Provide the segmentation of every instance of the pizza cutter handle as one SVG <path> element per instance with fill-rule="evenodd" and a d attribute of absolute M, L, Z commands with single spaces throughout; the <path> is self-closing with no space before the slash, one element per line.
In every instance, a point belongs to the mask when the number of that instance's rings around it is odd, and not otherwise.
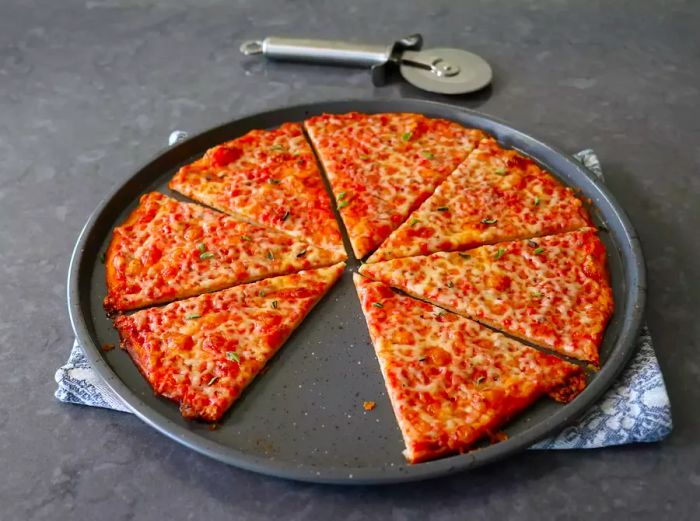
<path fill-rule="evenodd" d="M 305 62 L 362 67 L 370 67 L 374 65 L 385 63 L 391 55 L 391 46 L 364 44 L 339 41 L 292 38 L 268 37 L 261 41 L 248 41 L 241 46 L 241 50 L 245 55 L 262 54 L 269 59 L 284 61 L 301 61 Z"/>

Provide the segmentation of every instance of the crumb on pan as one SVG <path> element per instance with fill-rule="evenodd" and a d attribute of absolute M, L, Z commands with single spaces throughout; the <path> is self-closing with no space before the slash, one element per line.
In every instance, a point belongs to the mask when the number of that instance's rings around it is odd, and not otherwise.
<path fill-rule="evenodd" d="M 509 438 L 507 434 L 501 431 L 498 432 L 489 434 L 489 438 L 491 442 L 492 443 L 496 443 L 500 442 L 505 441 Z"/>

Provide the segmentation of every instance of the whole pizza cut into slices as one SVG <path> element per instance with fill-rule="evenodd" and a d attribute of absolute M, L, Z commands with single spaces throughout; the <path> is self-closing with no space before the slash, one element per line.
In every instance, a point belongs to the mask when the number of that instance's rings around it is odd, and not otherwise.
<path fill-rule="evenodd" d="M 287 123 L 273 130 L 254 130 L 239 138 L 219 145 L 207 151 L 202 158 L 181 168 L 170 182 L 169 187 L 195 200 L 252 223 L 277 229 L 320 247 L 345 255 L 342 239 L 315 157 L 304 135 L 300 124 Z"/>
<path fill-rule="evenodd" d="M 121 316 L 114 320 L 124 347 L 156 393 L 179 403 L 182 415 L 189 419 L 218 421 L 282 345 L 293 331 L 342 274 L 344 263 L 332 266 L 268 279 L 176 302 L 163 307 L 146 309 L 127 316 Z"/>
<path fill-rule="evenodd" d="M 599 348 L 605 328 L 613 312 L 613 297 L 606 265 L 606 251 L 595 229 L 589 228 L 573 232 L 527 240 L 501 243 L 464 251 L 436 253 L 431 255 L 403 258 L 361 266 L 360 273 L 417 297 L 560 353 L 596 364 L 599 360 Z"/>
<path fill-rule="evenodd" d="M 381 246 L 367 261 L 374 262 L 396 258 L 469 248 L 486 244 L 572 231 L 592 224 L 582 203 L 570 188 L 562 185 L 530 159 L 515 151 L 501 148 L 493 138 L 481 140 L 478 147 L 435 191 Z"/>
<path fill-rule="evenodd" d="M 406 445 L 404 455 L 410 463 L 417 463 L 454 453 L 464 452 L 480 439 L 496 435 L 499 428 L 515 415 L 548 393 L 560 401 L 570 401 L 585 385 L 585 378 L 580 367 L 517 342 L 465 318 L 409 297 L 396 294 L 386 285 L 355 274 L 355 282 L 391 403 Z"/>
<path fill-rule="evenodd" d="M 345 257 L 337 252 L 329 251 L 296 239 L 284 233 L 243 222 L 200 205 L 181 202 L 158 193 L 150 193 L 143 196 L 138 206 L 121 226 L 116 228 L 105 258 L 108 293 L 104 304 L 108 312 L 125 311 L 217 290 L 267 277 L 281 275 L 300 270 L 333 265 Z"/>
<path fill-rule="evenodd" d="M 306 120 L 304 125 L 326 173 L 356 256 L 362 258 L 372 251 L 395 229 L 403 222 L 468 155 L 485 135 L 479 130 L 465 128 L 458 124 L 444 119 L 432 119 L 419 114 L 401 113 L 371 114 L 350 113 L 346 114 L 326 114 Z"/>

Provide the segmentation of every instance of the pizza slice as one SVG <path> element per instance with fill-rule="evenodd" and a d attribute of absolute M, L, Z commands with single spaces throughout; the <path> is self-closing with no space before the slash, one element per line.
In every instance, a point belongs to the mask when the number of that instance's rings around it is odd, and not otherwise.
<path fill-rule="evenodd" d="M 493 435 L 510 419 L 547 393 L 561 401 L 569 401 L 586 385 L 584 375 L 580 367 L 517 342 L 470 320 L 420 301 L 394 293 L 389 287 L 356 274 L 355 283 L 391 403 L 406 445 L 404 455 L 410 463 L 417 463 L 454 453 L 460 453 L 470 449 L 475 442 Z"/>
<path fill-rule="evenodd" d="M 361 266 L 360 273 L 422 299 L 539 345 L 594 364 L 599 362 L 599 348 L 606 325 L 613 312 L 613 297 L 607 270 L 605 248 L 593 228 L 522 241 L 500 243 L 465 251 L 436 253 L 431 255 L 396 259 Z"/>
<path fill-rule="evenodd" d="M 213 291 L 267 277 L 281 275 L 301 270 L 332 265 L 342 260 L 344 256 L 295 239 L 287 234 L 240 221 L 200 205 L 181 202 L 158 193 L 149 193 L 141 197 L 139 205 L 121 226 L 115 228 L 105 259 L 107 288 L 108 292 L 103 305 L 108 312 L 124 311 L 187 297 L 204 292 Z"/>
<path fill-rule="evenodd" d="M 176 302 L 163 307 L 146 309 L 127 316 L 119 317 L 114 321 L 123 345 L 156 394 L 180 403 L 181 414 L 188 419 L 218 421 L 312 309 L 342 274 L 344 262 L 332 266 L 264 280 Z"/>
<path fill-rule="evenodd" d="M 469 248 L 476 246 L 570 231 L 591 225 L 591 221 L 582 203 L 575 195 L 572 189 L 562 185 L 530 159 L 515 151 L 501 148 L 494 139 L 489 138 L 481 141 L 476 150 L 435 191 L 381 246 L 367 261 L 376 262 L 396 258 Z"/>
<path fill-rule="evenodd" d="M 277 229 L 323 248 L 346 256 L 338 225 L 333 214 L 329 198 L 314 155 L 303 134 L 301 124 L 287 123 L 273 130 L 254 130 L 239 138 L 219 145 L 207 151 L 202 158 L 181 168 L 170 182 L 169 187 L 195 200 L 252 223 Z"/>
<path fill-rule="evenodd" d="M 326 114 L 309 119 L 304 124 L 310 139 L 323 165 L 356 256 L 361 259 L 375 248 L 462 162 L 484 136 L 481 131 L 465 128 L 449 120 L 428 118 L 422 115 L 406 113 L 366 114 L 351 113 L 347 114 Z"/>

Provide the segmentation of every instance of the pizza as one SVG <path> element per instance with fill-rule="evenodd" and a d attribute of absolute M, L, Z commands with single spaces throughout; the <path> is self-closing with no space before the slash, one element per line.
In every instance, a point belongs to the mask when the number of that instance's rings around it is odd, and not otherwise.
<path fill-rule="evenodd" d="M 206 292 L 213 291 L 267 277 L 281 275 L 301 270 L 332 265 L 342 260 L 344 256 L 336 251 L 328 251 L 278 231 L 247 223 L 197 204 L 181 202 L 158 193 L 148 193 L 141 198 L 138 206 L 121 226 L 115 228 L 111 242 L 105 257 L 107 292 L 104 304 L 108 312 L 124 311 L 184 298 Z"/>
<path fill-rule="evenodd" d="M 458 252 L 441 252 L 426 256 L 402 258 L 362 266 L 359 273 L 404 291 L 408 294 L 440 306 L 546 348 L 595 364 L 599 363 L 599 348 L 605 328 L 613 312 L 613 297 L 606 264 L 606 250 L 595 229 L 588 228 L 577 231 L 527 240 L 500 243 Z"/>
<path fill-rule="evenodd" d="M 547 393 L 562 401 L 568 401 L 577 395 L 586 383 L 580 367 L 506 337 L 468 319 L 412 298 L 394 293 L 388 286 L 355 274 L 355 283 L 390 400 L 406 446 L 404 454 L 409 463 L 417 463 L 454 453 L 464 452 L 481 439 L 495 435 L 508 420 Z"/>
<path fill-rule="evenodd" d="M 286 340 L 293 331 L 342 274 L 344 262 L 332 266 L 268 279 L 176 302 L 163 307 L 141 310 L 131 315 L 117 317 L 115 324 L 125 348 L 156 394 L 179 403 L 184 418 L 218 421 Z"/>
<path fill-rule="evenodd" d="M 206 152 L 202 158 L 181 168 L 169 184 L 170 188 L 197 201 L 252 223 L 277 229 L 322 248 L 345 255 L 342 239 L 316 160 L 299 124 L 287 123 L 274 130 L 254 130 L 239 138 L 214 147 Z"/>
<path fill-rule="evenodd" d="M 459 167 L 435 191 L 381 246 L 367 261 L 376 262 L 396 258 L 469 248 L 480 245 L 572 231 L 592 224 L 583 205 L 571 188 L 563 186 L 533 161 L 514 150 L 503 149 L 492 137 L 481 141 L 479 145 Z"/>
<path fill-rule="evenodd" d="M 124 223 L 115 228 L 105 259 L 107 290 L 104 304 L 108 314 L 120 314 L 114 321 L 122 345 L 157 395 L 178 402 L 184 418 L 218 422 L 342 274 L 347 256 L 335 211 L 343 222 L 355 257 L 368 260 L 353 277 L 384 382 L 405 443 L 406 461 L 416 463 L 473 449 L 480 441 L 503 439 L 498 429 L 545 395 L 566 403 L 587 385 L 582 363 L 600 364 L 599 348 L 614 306 L 604 247 L 581 200 L 543 168 L 519 152 L 501 147 L 492 136 L 447 120 L 408 113 L 325 115 L 267 130 L 256 130 L 207 150 L 201 158 L 179 169 L 168 186 L 196 203 L 182 202 L 158 193 L 145 194 Z M 368 415 L 378 404 L 369 399 L 361 403 Z"/>
<path fill-rule="evenodd" d="M 341 115 L 327 114 L 308 119 L 304 125 L 326 173 L 356 257 L 363 258 L 374 249 L 395 229 L 403 222 L 468 155 L 484 135 L 481 131 L 464 127 L 448 120 L 428 118 L 422 115 L 405 113 L 368 114 L 350 113 Z"/>

